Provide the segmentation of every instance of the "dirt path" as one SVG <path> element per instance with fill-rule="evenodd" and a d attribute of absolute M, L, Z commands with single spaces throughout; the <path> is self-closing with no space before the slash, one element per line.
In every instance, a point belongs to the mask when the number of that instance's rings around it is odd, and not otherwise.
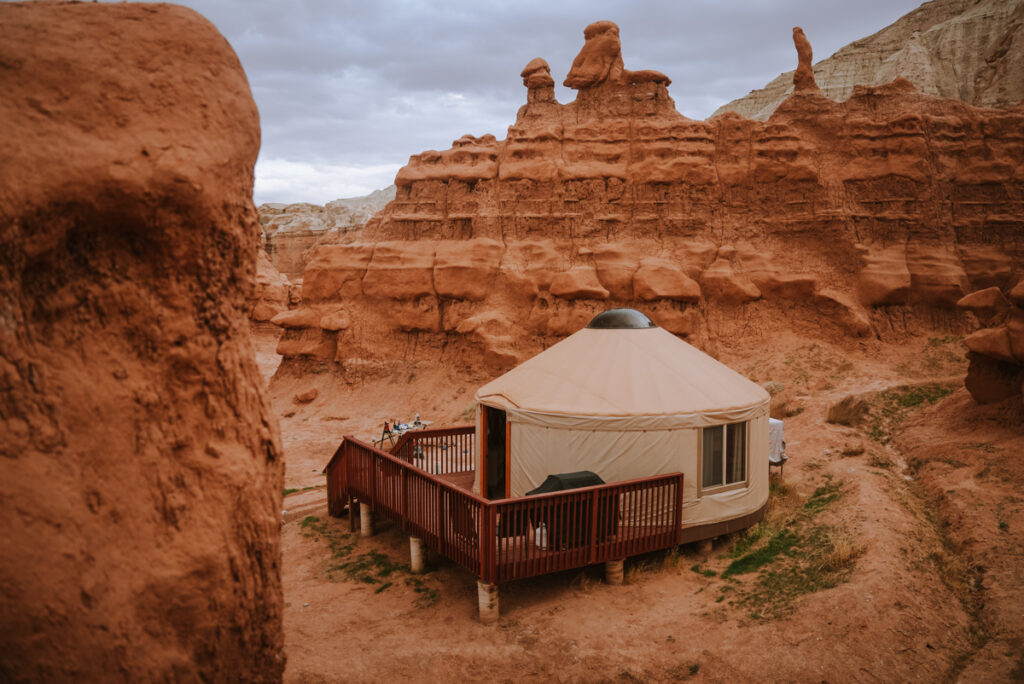
<path fill-rule="evenodd" d="M 328 518 L 321 471 L 343 433 L 369 436 L 384 415 L 403 418 L 415 411 L 442 424 L 460 422 L 480 378 L 454 378 L 437 369 L 413 369 L 404 381 L 356 379 L 344 384 L 332 375 L 279 372 L 270 385 L 282 422 L 287 464 L 286 487 L 299 490 L 286 496 L 283 528 L 287 682 L 411 680 L 583 681 L 780 679 L 802 681 L 929 681 L 1008 678 L 1020 661 L 1021 607 L 1021 500 L 1009 493 L 1022 480 L 1018 469 L 982 474 L 982 461 L 967 467 L 905 465 L 905 458 L 940 460 L 951 436 L 933 428 L 965 410 L 962 390 L 923 408 L 907 409 L 895 443 L 867 435 L 878 423 L 849 427 L 825 423 L 826 409 L 844 396 L 957 375 L 963 364 L 955 339 L 898 349 L 874 347 L 848 351 L 792 339 L 773 350 L 735 350 L 721 359 L 757 381 L 775 380 L 786 387 L 774 403 L 785 404 L 790 461 L 773 495 L 773 509 L 759 539 L 744 553 L 739 538 L 721 541 L 706 560 L 690 548 L 681 555 L 656 554 L 628 561 L 626 586 L 605 586 L 596 567 L 502 586 L 500 622 L 492 627 L 477 623 L 475 577 L 444 561 L 420 578 L 409 575 L 407 540 L 399 531 L 383 527 L 371 540 L 347 535 L 348 520 Z M 975 424 L 969 443 L 991 444 L 996 451 L 973 449 L 981 455 L 1020 453 L 1020 430 L 1010 415 L 998 434 Z M 954 582 L 957 563 L 970 567 L 994 547 L 1000 563 L 984 572 L 983 590 Z M 986 516 L 987 534 L 971 543 L 956 541 L 941 520 L 959 509 L 965 530 Z M 787 548 L 753 571 L 722 577 L 735 561 L 757 562 L 774 540 Z M 942 497 L 947 485 L 970 494 L 958 508 Z M 318 399 L 298 405 L 295 395 L 316 387 Z M 991 601 L 1005 606 L 991 619 L 979 617 Z M 933 466 L 943 477 L 922 480 Z"/>

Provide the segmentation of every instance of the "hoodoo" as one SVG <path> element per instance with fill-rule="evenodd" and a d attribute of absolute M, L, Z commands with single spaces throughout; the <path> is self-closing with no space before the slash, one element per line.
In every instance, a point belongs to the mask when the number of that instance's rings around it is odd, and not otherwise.
<path fill-rule="evenodd" d="M 729 114 L 698 122 L 677 113 L 663 74 L 625 69 L 618 27 L 604 20 L 586 27 L 584 44 L 565 79 L 578 93 L 567 105 L 555 101 L 546 61 L 534 58 L 521 73 L 528 93 L 506 138 L 463 136 L 449 150 L 418 153 L 398 172 L 396 198 L 367 224 L 357 241 L 318 247 L 304 273 L 302 313 L 288 315 L 279 349 L 285 366 L 326 363 L 363 372 L 396 364 L 428 363 L 500 373 L 583 327 L 598 313 L 610 307 L 641 308 L 662 328 L 701 347 L 742 334 L 746 343 L 767 342 L 780 331 L 798 328 L 833 342 L 871 338 L 894 343 L 931 330 L 942 335 L 967 335 L 977 322 L 955 304 L 971 292 L 993 286 L 1008 293 L 1024 274 L 1024 223 L 1018 205 L 1024 190 L 1024 110 L 992 110 L 918 93 L 905 79 L 856 91 L 842 104 L 824 97 L 813 81 L 811 44 L 798 28 L 793 36 L 799 63 L 792 94 L 765 123 Z M 323 324 L 341 315 L 361 325 L 338 331 Z"/>

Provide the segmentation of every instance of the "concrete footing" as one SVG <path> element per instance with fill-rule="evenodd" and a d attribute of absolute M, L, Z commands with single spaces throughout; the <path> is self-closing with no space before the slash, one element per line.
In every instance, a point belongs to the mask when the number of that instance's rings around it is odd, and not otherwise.
<path fill-rule="evenodd" d="M 712 553 L 713 544 L 713 540 L 709 538 L 697 542 L 697 550 L 700 555 L 706 558 Z"/>
<path fill-rule="evenodd" d="M 494 584 L 478 581 L 479 617 L 480 621 L 485 624 L 490 624 L 497 621 L 499 616 L 499 601 L 498 586 Z"/>
<path fill-rule="evenodd" d="M 412 573 L 420 573 L 424 572 L 425 564 L 425 558 L 423 540 L 417 537 L 412 536 L 409 538 L 410 548 L 410 569 Z"/>
<path fill-rule="evenodd" d="M 624 559 L 617 560 L 605 561 L 604 566 L 605 580 L 608 584 L 615 585 L 619 585 L 623 584 L 624 578 Z"/>
<path fill-rule="evenodd" d="M 368 537 L 373 536 L 374 532 L 373 525 L 373 516 L 371 507 L 367 504 L 361 502 L 359 505 L 360 527 L 361 536 Z"/>

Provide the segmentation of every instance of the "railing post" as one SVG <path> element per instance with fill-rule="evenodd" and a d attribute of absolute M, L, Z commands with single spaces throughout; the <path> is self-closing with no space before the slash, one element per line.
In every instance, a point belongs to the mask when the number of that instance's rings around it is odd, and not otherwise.
<path fill-rule="evenodd" d="M 590 531 L 590 544 L 589 563 L 592 564 L 597 561 L 597 541 L 599 498 L 599 493 L 596 489 L 591 492 Z"/>
<path fill-rule="evenodd" d="M 408 530 L 407 521 L 408 496 L 407 494 L 407 468 L 401 468 L 401 525 L 403 530 Z"/>
<path fill-rule="evenodd" d="M 481 566 L 480 576 L 484 582 L 496 584 L 496 555 L 495 551 L 496 537 L 496 506 L 481 504 L 480 509 L 480 523 L 479 558 Z"/>
<path fill-rule="evenodd" d="M 370 485 L 370 497 L 372 505 L 376 506 L 377 500 L 377 472 L 379 459 L 375 457 L 371 459 L 372 465 L 370 469 L 371 480 Z"/>
<path fill-rule="evenodd" d="M 446 526 L 443 512 L 443 494 L 442 487 L 435 482 L 434 486 L 437 494 L 436 498 L 438 539 L 437 541 L 439 550 L 444 554 L 444 534 Z"/>
<path fill-rule="evenodd" d="M 675 532 L 674 537 L 675 544 L 678 545 L 681 538 L 681 522 L 683 503 L 683 496 L 684 474 L 679 474 L 676 484 L 675 511 L 674 512 L 674 528 Z"/>

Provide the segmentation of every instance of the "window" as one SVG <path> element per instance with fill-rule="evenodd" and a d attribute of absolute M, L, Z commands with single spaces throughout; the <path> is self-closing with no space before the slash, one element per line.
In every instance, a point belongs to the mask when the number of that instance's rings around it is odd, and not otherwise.
<path fill-rule="evenodd" d="M 703 489 L 740 485 L 746 482 L 747 440 L 747 423 L 734 423 L 703 428 L 702 437 L 701 481 Z"/>

